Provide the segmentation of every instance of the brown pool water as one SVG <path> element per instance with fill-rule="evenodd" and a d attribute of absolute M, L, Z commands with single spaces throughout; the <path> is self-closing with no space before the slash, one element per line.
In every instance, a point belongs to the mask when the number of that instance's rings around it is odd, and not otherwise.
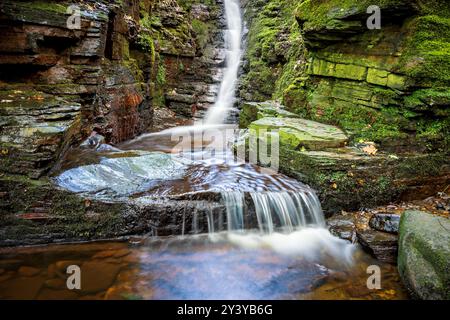
<path fill-rule="evenodd" d="M 247 239 L 234 241 L 228 235 L 202 236 L 159 239 L 141 239 L 137 241 L 55 245 L 37 247 L 0 249 L 0 299 L 110 299 L 180 299 L 184 300 L 199 299 L 287 299 L 291 300 L 310 299 L 408 299 L 407 295 L 401 283 L 395 266 L 380 263 L 355 247 L 352 252 L 353 261 L 351 265 L 331 257 L 324 251 L 319 255 L 311 255 L 306 252 L 290 252 L 270 245 L 270 241 L 261 240 L 257 246 Z M 66 286 L 66 268 L 70 265 L 78 265 L 81 269 L 81 290 L 69 290 Z M 379 265 L 382 271 L 381 291 L 367 289 L 367 267 L 374 264 Z M 321 251 L 320 246 L 313 250 Z"/>

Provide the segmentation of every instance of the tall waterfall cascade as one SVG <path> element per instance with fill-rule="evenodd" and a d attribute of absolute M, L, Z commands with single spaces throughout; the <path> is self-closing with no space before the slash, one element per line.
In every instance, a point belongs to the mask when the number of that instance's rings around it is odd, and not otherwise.
<path fill-rule="evenodd" d="M 234 134 L 217 137 L 216 133 L 224 133 L 230 125 L 225 123 L 236 102 L 236 90 L 242 54 L 241 46 L 243 29 L 241 9 L 239 0 L 223 0 L 227 24 L 225 33 L 226 64 L 216 102 L 208 111 L 202 124 L 198 123 L 191 126 L 180 126 L 155 133 L 148 133 L 114 147 L 105 145 L 100 149 L 87 150 L 82 149 L 80 154 L 85 154 L 85 165 L 74 167 L 63 172 L 54 179 L 56 184 L 65 189 L 97 199 L 127 201 L 131 199 L 143 202 L 148 200 L 159 201 L 194 193 L 221 195 L 221 204 L 206 198 L 205 202 L 220 209 L 207 216 L 209 233 L 217 233 L 221 231 L 230 231 L 235 234 L 244 230 L 256 230 L 265 235 L 272 235 L 281 232 L 287 234 L 311 227 L 318 229 L 325 227 L 324 217 L 318 197 L 312 189 L 298 181 L 273 171 L 266 171 L 254 164 L 243 161 L 234 161 L 234 155 L 230 144 L 234 142 Z M 202 202 L 198 210 L 190 210 L 183 222 L 183 233 L 201 233 L 206 230 L 200 226 L 204 221 L 204 216 L 210 209 L 207 205 L 205 209 Z M 219 146 L 219 151 L 212 153 L 210 147 Z M 188 221 L 192 221 L 192 225 L 187 225 Z"/>
<path fill-rule="evenodd" d="M 242 40 L 242 32 L 243 28 L 240 4 L 240 0 L 225 0 L 225 12 L 227 24 L 227 29 L 225 32 L 225 39 L 227 48 L 226 63 L 227 64 L 221 84 L 217 99 L 214 105 L 209 109 L 204 122 L 206 125 L 217 124 L 222 124 L 225 120 L 229 112 L 234 106 L 236 99 L 235 92 L 238 79 L 238 73 L 242 55 L 242 50 L 241 46 Z"/>
<path fill-rule="evenodd" d="M 312 225 L 321 226 L 325 225 L 323 214 L 318 198 L 312 190 L 299 190 L 295 192 L 289 192 L 281 190 L 278 192 L 252 192 L 251 196 L 259 230 L 265 233 L 273 233 L 278 227 L 287 232 L 292 232 L 299 228 Z M 225 33 L 227 56 L 226 67 L 216 102 L 208 111 L 204 124 L 208 125 L 223 124 L 236 101 L 236 89 L 239 68 L 242 56 L 242 47 L 241 49 L 243 27 L 240 0 L 224 0 L 227 28 Z M 246 228 L 244 216 L 245 197 L 243 192 L 235 191 L 222 192 L 222 197 L 227 210 L 227 223 L 229 231 L 243 230 Z"/>

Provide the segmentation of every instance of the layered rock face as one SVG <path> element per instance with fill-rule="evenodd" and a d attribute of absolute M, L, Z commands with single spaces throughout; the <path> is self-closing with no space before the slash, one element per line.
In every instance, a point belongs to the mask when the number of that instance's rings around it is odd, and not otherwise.
<path fill-rule="evenodd" d="M 167 116 L 172 121 L 186 121 L 214 100 L 223 60 L 221 49 L 224 45 L 221 34 L 223 4 L 221 0 L 211 1 L 206 5 L 199 1 L 153 0 L 99 1 L 7 1 L 0 2 L 0 227 L 1 243 L 30 243 L 41 238 L 46 242 L 51 238 L 80 238 L 117 236 L 140 231 L 139 222 L 130 222 L 130 215 L 145 222 L 144 229 L 149 227 L 145 212 L 166 212 L 156 204 L 153 209 L 131 208 L 126 205 L 111 205 L 99 203 L 86 206 L 81 198 L 54 189 L 48 176 L 59 170 L 60 161 L 70 149 L 96 133 L 104 137 L 106 143 L 115 144 L 133 138 L 142 133 L 168 127 Z M 171 212 L 182 205 L 174 203 L 164 207 Z M 73 209 L 67 209 L 66 201 L 72 201 Z M 93 232 L 93 225 L 98 225 L 98 232 Z M 99 212 L 106 213 L 99 219 Z"/>
<path fill-rule="evenodd" d="M 450 43 L 449 4 L 435 1 L 293 1 L 273 0 L 266 2 L 248 0 L 243 2 L 248 23 L 247 50 L 239 96 L 245 101 L 279 100 L 262 104 L 242 103 L 241 128 L 253 127 L 271 112 L 267 105 L 284 105 L 283 113 L 278 117 L 303 118 L 337 126 L 348 136 L 348 145 L 339 147 L 324 146 L 320 148 L 308 146 L 307 141 L 293 145 L 281 141 L 280 156 L 281 170 L 311 185 L 319 191 L 325 210 L 329 213 L 375 206 L 400 199 L 424 198 L 444 189 L 450 180 L 449 131 L 450 81 L 449 77 L 450 57 L 446 49 Z M 366 24 L 371 15 L 366 12 L 369 5 L 378 5 L 381 11 L 381 30 L 370 30 Z"/>
<path fill-rule="evenodd" d="M 68 146 L 95 131 L 105 136 L 109 142 L 115 143 L 131 138 L 144 131 L 151 125 L 152 113 L 149 96 L 149 85 L 145 83 L 141 72 L 129 57 L 130 28 L 125 19 L 127 12 L 121 6 L 92 3 L 93 9 L 81 6 L 80 29 L 70 29 L 67 24 L 70 14 L 66 14 L 67 5 L 60 3 L 55 3 L 3 1 L 1 7 L 0 76 L 2 128 L 1 133 L 1 148 L 5 154 L 1 159 L 3 171 L 37 178 L 45 174 Z"/>
<path fill-rule="evenodd" d="M 241 85 L 241 97 L 248 101 L 262 101 L 270 99 L 280 99 L 290 109 L 307 118 L 340 126 L 356 139 L 367 139 L 389 145 L 422 144 L 425 140 L 433 150 L 446 147 L 449 127 L 449 58 L 448 54 L 450 9 L 447 3 L 432 1 L 348 1 L 344 3 L 331 0 L 318 3 L 311 1 L 298 1 L 290 2 L 273 0 L 266 4 L 256 1 L 246 1 L 246 15 L 251 17 L 245 66 L 246 72 Z M 381 30 L 369 30 L 366 24 L 370 17 L 365 11 L 372 5 L 378 5 L 381 13 Z"/>
<path fill-rule="evenodd" d="M 157 106 L 167 107 L 177 114 L 186 117 L 201 117 L 203 111 L 214 103 L 221 77 L 221 70 L 224 66 L 225 55 L 223 50 L 224 46 L 223 30 L 225 23 L 223 19 L 223 0 L 211 1 L 207 6 L 200 1 L 181 1 L 161 0 L 159 1 L 141 1 L 141 6 L 145 8 L 145 12 L 142 16 L 140 22 L 146 32 L 140 36 L 139 44 L 149 52 L 145 60 L 138 59 L 142 69 L 151 70 L 150 60 L 156 62 L 153 72 L 155 77 L 157 87 L 154 96 Z"/>
<path fill-rule="evenodd" d="M 5 172 L 23 174 L 36 178 L 45 174 L 67 147 L 86 137 L 93 131 L 105 136 L 107 143 L 119 143 L 151 129 L 154 109 L 169 107 L 177 114 L 191 118 L 194 114 L 214 101 L 223 61 L 222 53 L 223 41 L 221 34 L 222 4 L 219 0 L 208 7 L 195 1 L 182 2 L 183 7 L 175 1 L 160 0 L 156 1 L 101 2 L 93 1 L 84 3 L 27 1 L 23 2 L 3 1 L 1 5 L 0 90 L 2 123 L 1 134 L 2 166 Z M 67 11 L 70 4 L 80 5 L 80 29 L 70 29 L 67 22 L 76 21 L 77 10 Z"/>

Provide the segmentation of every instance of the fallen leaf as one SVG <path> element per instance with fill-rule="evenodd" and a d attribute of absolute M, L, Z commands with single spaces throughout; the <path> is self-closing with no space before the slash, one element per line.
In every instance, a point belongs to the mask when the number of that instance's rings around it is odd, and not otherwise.
<path fill-rule="evenodd" d="M 373 156 L 377 154 L 378 150 L 375 146 L 375 145 L 370 144 L 372 145 L 368 145 L 363 148 L 362 151 L 371 156 Z"/>

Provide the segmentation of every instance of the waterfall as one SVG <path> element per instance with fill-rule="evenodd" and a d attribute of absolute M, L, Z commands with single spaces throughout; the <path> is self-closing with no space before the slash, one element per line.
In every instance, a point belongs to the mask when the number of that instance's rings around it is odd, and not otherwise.
<path fill-rule="evenodd" d="M 241 59 L 242 22 L 240 6 L 239 0 L 224 0 L 227 29 L 225 33 L 226 47 L 227 47 L 226 62 L 227 63 L 217 99 L 214 105 L 208 110 L 205 121 L 205 124 L 222 124 L 225 120 L 229 112 L 233 107 L 236 100 L 235 93 L 238 76 L 238 72 Z"/>
<path fill-rule="evenodd" d="M 223 201 L 227 211 L 227 221 L 228 231 L 242 231 L 256 226 L 261 233 L 270 234 L 276 231 L 281 231 L 289 233 L 293 232 L 303 227 L 325 227 L 325 222 L 320 203 L 315 193 L 311 190 L 304 190 L 293 192 L 253 192 L 249 193 L 251 201 L 247 204 L 244 192 L 236 191 L 222 192 Z M 210 228 L 210 233 L 215 231 Z"/>
<path fill-rule="evenodd" d="M 310 226 L 325 227 L 324 217 L 319 200 L 314 192 L 309 190 L 301 190 L 297 192 L 289 192 L 281 190 L 280 192 L 251 192 L 250 195 L 253 205 L 257 226 L 261 232 L 270 234 L 277 230 L 281 229 L 286 232 L 293 232 L 299 228 Z M 242 20 L 239 0 L 224 0 L 227 25 L 225 36 L 227 52 L 226 58 L 227 64 L 216 102 L 208 111 L 203 125 L 216 125 L 224 123 L 236 100 L 235 96 L 239 67 L 241 60 Z M 247 229 L 246 220 L 253 220 L 247 216 L 245 193 L 241 191 L 232 191 L 230 192 L 222 192 L 222 196 L 227 212 L 227 221 L 228 231 L 241 231 Z M 214 223 L 208 218 L 209 232 L 215 232 Z"/>

